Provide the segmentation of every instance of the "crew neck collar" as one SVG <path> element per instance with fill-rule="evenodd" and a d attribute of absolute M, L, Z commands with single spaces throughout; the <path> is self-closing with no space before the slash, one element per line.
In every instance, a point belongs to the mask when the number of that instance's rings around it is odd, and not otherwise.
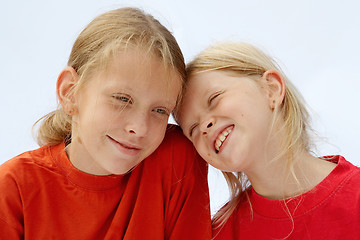
<path fill-rule="evenodd" d="M 65 144 L 64 143 L 54 146 L 50 146 L 50 151 L 54 162 L 59 165 L 60 169 L 62 170 L 63 174 L 70 182 L 79 187 L 90 190 L 101 191 L 108 190 L 121 187 L 123 181 L 124 181 L 129 177 L 126 175 L 113 175 L 101 176 L 89 174 L 82 171 L 74 167 L 68 157 L 65 150 Z"/>
<path fill-rule="evenodd" d="M 333 194 L 335 194 L 338 189 L 339 184 L 350 175 L 348 171 L 351 167 L 351 164 L 345 160 L 342 156 L 329 156 L 324 158 L 329 161 L 337 163 L 337 166 L 332 170 L 328 176 L 324 178 L 321 182 L 312 189 L 300 195 L 286 199 L 276 200 L 266 198 L 260 195 L 252 188 L 249 193 L 249 197 L 253 210 L 264 217 L 275 218 L 281 219 L 282 218 L 288 218 L 290 214 L 293 217 L 302 215 L 314 209 L 321 204 Z"/>

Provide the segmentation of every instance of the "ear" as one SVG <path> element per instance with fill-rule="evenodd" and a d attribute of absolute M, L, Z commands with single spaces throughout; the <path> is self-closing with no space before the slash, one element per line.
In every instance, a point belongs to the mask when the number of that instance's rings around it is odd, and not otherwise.
<path fill-rule="evenodd" d="M 285 82 L 281 74 L 274 70 L 268 70 L 263 74 L 262 78 L 264 82 L 267 87 L 268 95 L 269 105 L 271 109 L 275 109 L 276 107 L 281 105 L 284 99 L 285 93 Z"/>
<path fill-rule="evenodd" d="M 58 77 L 56 86 L 57 88 L 57 96 L 61 105 L 65 112 L 69 115 L 75 115 L 77 112 L 77 108 L 75 100 L 74 92 L 74 88 L 78 81 L 78 75 L 76 71 L 71 67 L 66 67 L 66 68 L 62 70 Z"/>

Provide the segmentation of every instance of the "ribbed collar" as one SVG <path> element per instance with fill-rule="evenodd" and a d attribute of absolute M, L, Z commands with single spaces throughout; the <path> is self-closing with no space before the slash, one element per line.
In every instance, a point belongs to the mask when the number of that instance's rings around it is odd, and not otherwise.
<path fill-rule="evenodd" d="M 351 163 L 347 162 L 342 156 L 330 156 L 325 159 L 338 164 L 327 177 L 323 179 L 320 183 L 311 190 L 298 196 L 282 200 L 274 200 L 263 197 L 258 194 L 252 188 L 249 195 L 254 212 L 255 212 L 265 217 L 280 219 L 289 217 L 289 213 L 293 217 L 300 216 L 309 212 L 315 209 L 322 204 L 328 199 L 335 195 L 347 178 L 350 178 L 354 170 Z"/>
<path fill-rule="evenodd" d="M 58 165 L 60 170 L 64 176 L 66 178 L 72 183 L 77 186 L 85 189 L 99 191 L 103 191 L 121 187 L 123 182 L 127 182 L 127 175 L 117 175 L 99 176 L 86 173 L 79 170 L 73 166 L 68 157 L 65 150 L 65 144 L 64 143 L 49 147 L 52 158 L 55 164 Z"/>

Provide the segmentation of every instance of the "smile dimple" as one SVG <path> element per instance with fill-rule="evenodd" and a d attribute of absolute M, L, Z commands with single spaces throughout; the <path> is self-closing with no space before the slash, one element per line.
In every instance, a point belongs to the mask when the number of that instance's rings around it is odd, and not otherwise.
<path fill-rule="evenodd" d="M 218 153 L 223 143 L 226 139 L 233 129 L 234 126 L 233 125 L 227 128 L 219 134 L 215 141 L 215 145 L 214 143 L 215 148 L 215 152 Z"/>

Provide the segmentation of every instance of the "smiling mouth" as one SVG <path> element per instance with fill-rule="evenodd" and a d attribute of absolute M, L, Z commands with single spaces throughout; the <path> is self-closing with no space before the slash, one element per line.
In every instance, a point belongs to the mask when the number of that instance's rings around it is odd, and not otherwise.
<path fill-rule="evenodd" d="M 216 154 L 217 153 L 219 153 L 220 149 L 230 133 L 231 133 L 234 127 L 234 125 L 233 125 L 229 127 L 228 127 L 223 131 L 220 133 L 216 139 L 214 145 Z"/>
<path fill-rule="evenodd" d="M 140 148 L 133 146 L 127 145 L 123 143 L 121 143 L 114 139 L 108 135 L 106 136 L 115 143 L 126 149 L 130 150 L 139 151 L 140 149 Z"/>

